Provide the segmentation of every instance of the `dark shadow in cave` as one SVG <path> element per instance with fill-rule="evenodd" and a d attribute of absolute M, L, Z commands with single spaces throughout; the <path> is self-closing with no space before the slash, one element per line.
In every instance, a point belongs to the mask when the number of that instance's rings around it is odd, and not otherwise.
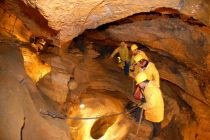
<path fill-rule="evenodd" d="M 53 36 L 57 35 L 59 31 L 53 29 L 48 26 L 48 22 L 43 16 L 43 15 L 38 12 L 39 11 L 35 9 L 31 7 L 30 7 L 23 2 L 22 1 L 18 1 L 18 4 L 21 9 L 22 13 L 24 13 L 26 17 L 27 17 L 34 20 L 38 26 L 44 30 L 46 30 L 51 34 L 49 35 Z"/>
<path fill-rule="evenodd" d="M 83 34 L 81 35 L 77 36 L 79 37 L 74 38 L 72 42 L 68 48 L 69 48 L 69 50 L 70 52 L 73 47 L 77 47 L 82 53 L 85 53 L 86 49 L 85 39 L 86 39 L 84 35 Z"/>
<path fill-rule="evenodd" d="M 162 133 L 161 135 L 165 138 L 163 139 L 170 140 L 168 139 L 179 140 L 183 140 L 183 137 L 182 137 L 176 122 L 175 119 L 175 117 L 173 117 L 169 124 L 168 125 L 168 126 L 163 129 L 162 128 Z"/>
<path fill-rule="evenodd" d="M 177 18 L 181 19 L 185 22 L 189 23 L 191 25 L 197 25 L 201 27 L 206 26 L 205 24 L 198 20 L 192 17 L 190 17 L 179 12 L 178 10 L 170 8 L 162 7 L 160 8 L 158 8 L 153 11 L 147 12 L 143 12 L 135 14 L 132 15 L 112 22 L 100 25 L 100 26 L 93 30 L 103 31 L 107 29 L 111 26 L 121 25 L 134 22 L 136 20 L 150 20 L 159 17 L 175 18 Z M 141 18 L 141 16 L 145 16 L 145 19 Z M 90 30 L 85 30 L 88 31 L 93 29 L 88 29 Z"/>

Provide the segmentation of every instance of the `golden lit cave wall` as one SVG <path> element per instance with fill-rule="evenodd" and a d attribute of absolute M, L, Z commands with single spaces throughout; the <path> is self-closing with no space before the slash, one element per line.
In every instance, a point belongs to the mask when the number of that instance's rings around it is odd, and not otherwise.
<path fill-rule="evenodd" d="M 111 139 L 115 140 L 119 140 L 123 138 L 127 133 L 130 126 L 130 123 L 126 116 L 121 114 L 122 115 L 117 115 L 115 116 L 102 118 L 92 119 L 77 120 L 71 119 L 67 119 L 67 124 L 69 124 L 70 132 L 74 140 L 111 140 Z M 124 112 L 124 107 L 122 102 L 116 98 L 106 95 L 99 93 L 86 93 L 81 99 L 81 101 L 84 105 L 83 109 L 78 105 L 71 106 L 68 111 L 67 116 L 71 117 L 74 116 L 82 118 L 100 116 L 113 114 L 121 112 Z"/>
<path fill-rule="evenodd" d="M 46 63 L 42 62 L 39 58 L 39 56 L 35 53 L 31 52 L 28 48 L 21 48 L 21 50 L 24 60 L 24 65 L 26 72 L 29 76 L 34 82 L 37 82 L 48 73 L 51 71 L 51 66 Z"/>
<path fill-rule="evenodd" d="M 4 10 L 5 9 L 0 8 L 0 32 L 8 36 L 12 36 L 13 35 L 18 39 L 24 42 L 28 42 L 29 39 L 32 34 L 29 29 L 26 28 L 22 21 L 15 16 L 11 14 Z"/>
<path fill-rule="evenodd" d="M 14 15 L 9 13 L 5 10 L 1 8 L 0 9 L 0 33 L 7 36 L 14 36 L 19 40 L 24 42 L 28 42 L 30 37 L 32 34 L 30 30 L 26 28 L 22 21 L 19 19 Z M 33 81 L 36 82 L 45 75 L 51 71 L 51 67 L 47 64 L 44 64 L 35 53 L 31 52 L 28 48 L 21 48 L 21 50 L 24 60 L 24 65 L 26 72 Z"/>

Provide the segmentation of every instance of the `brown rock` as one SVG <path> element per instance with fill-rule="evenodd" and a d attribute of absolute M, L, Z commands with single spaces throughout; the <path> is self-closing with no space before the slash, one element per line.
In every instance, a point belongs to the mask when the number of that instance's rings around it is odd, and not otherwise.
<path fill-rule="evenodd" d="M 38 84 L 39 89 L 46 95 L 51 99 L 59 103 L 63 103 L 66 101 L 67 95 L 69 91 L 68 86 L 68 82 L 70 79 L 71 74 L 67 71 L 63 65 L 62 60 L 59 58 L 61 57 L 54 57 L 50 59 L 50 63 L 52 67 L 52 71 L 42 79 L 40 81 Z"/>
<path fill-rule="evenodd" d="M 209 2 L 204 0 L 173 0 L 175 1 L 167 0 L 160 0 L 152 1 L 136 0 L 132 1 L 126 0 L 107 1 L 95 0 L 83 1 L 85 0 L 79 2 L 75 1 L 52 1 L 49 3 L 48 1 L 20 0 L 15 2 L 11 0 L 8 0 L 3 3 L 5 9 L 13 13 L 17 16 L 31 29 L 34 34 L 38 34 L 40 36 L 45 36 L 54 40 L 54 43 L 61 45 L 67 42 L 82 33 L 86 29 L 90 29 L 95 28 L 100 25 L 114 21 L 137 13 L 144 12 L 148 12 L 160 7 L 166 7 L 176 9 L 187 15 L 192 16 L 208 25 L 210 21 L 209 18 L 209 13 L 210 13 L 208 8 Z"/>
<path fill-rule="evenodd" d="M 196 25 L 190 25 L 181 18 L 166 18 L 163 16 L 154 18 L 147 20 L 141 20 L 145 18 L 137 18 L 142 16 L 137 15 L 128 19 L 132 22 L 119 25 L 113 25 L 101 33 L 103 36 L 107 36 L 106 40 L 108 39 L 118 41 L 128 41 L 135 42 L 143 44 L 148 47 L 152 51 L 148 51 L 145 49 L 146 54 L 150 56 L 148 57 L 154 62 L 160 73 L 161 78 L 177 85 L 177 89 L 181 88 L 181 92 L 178 93 L 179 97 L 192 107 L 192 112 L 195 114 L 187 118 L 191 120 L 185 123 L 183 121 L 181 129 L 181 135 L 186 139 L 191 138 L 195 136 L 199 139 L 206 139 L 209 135 L 208 128 L 210 127 L 205 124 L 209 124 L 208 119 L 209 113 L 208 109 L 209 103 L 208 85 L 209 73 L 208 65 L 209 61 L 208 59 L 209 45 L 210 39 L 209 37 L 210 33 L 208 27 L 200 27 Z M 164 126 L 167 126 L 175 114 L 179 112 L 176 102 L 174 102 L 170 99 L 171 100 L 166 101 L 166 105 L 171 104 L 172 106 L 166 108 L 166 112 L 173 108 L 173 111 L 166 114 L 166 119 L 163 123 Z M 195 120 L 201 124 L 195 128 Z M 188 130 L 193 132 L 188 135 Z M 94 37 L 94 34 L 90 35 Z M 189 128 L 186 126 L 190 126 Z"/>
<path fill-rule="evenodd" d="M 49 109 L 46 101 L 42 98 L 41 94 L 37 89 L 33 82 L 27 76 L 24 69 L 23 60 L 20 51 L 16 46 L 16 42 L 11 38 L 3 39 L 1 35 L 0 42 L 1 40 L 0 51 L 0 66 L 1 64 L 0 75 L 1 79 L 0 84 L 0 101 L 1 99 L 0 106 L 1 110 L 0 117 L 0 139 L 5 140 L 19 140 L 23 139 L 38 140 L 36 139 L 43 140 L 55 140 L 59 139 L 63 140 L 67 140 L 71 139 L 67 131 L 66 124 L 62 121 L 57 120 L 46 117 L 41 116 L 38 109 L 42 108 Z"/>

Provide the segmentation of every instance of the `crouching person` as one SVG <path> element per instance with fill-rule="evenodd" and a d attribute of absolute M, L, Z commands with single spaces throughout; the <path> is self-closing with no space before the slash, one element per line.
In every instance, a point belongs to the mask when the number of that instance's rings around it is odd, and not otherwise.
<path fill-rule="evenodd" d="M 158 86 L 157 87 L 154 81 L 152 81 L 148 80 L 147 76 L 144 72 L 140 72 L 135 78 L 137 85 L 143 92 L 144 97 L 146 101 L 146 102 L 141 105 L 140 108 L 141 108 L 145 111 L 144 112 L 145 119 L 151 122 L 153 122 L 152 123 L 154 127 L 153 132 L 153 136 L 155 136 L 159 135 L 161 128 L 161 121 L 163 120 L 164 116 L 164 102 L 163 100 L 161 91 Z"/>

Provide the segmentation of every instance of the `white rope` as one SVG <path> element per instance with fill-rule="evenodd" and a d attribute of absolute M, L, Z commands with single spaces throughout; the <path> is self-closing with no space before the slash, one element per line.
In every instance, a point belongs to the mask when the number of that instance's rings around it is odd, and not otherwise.
<path fill-rule="evenodd" d="M 108 115 L 99 116 L 91 117 L 81 117 L 73 116 L 75 117 L 65 116 L 65 115 L 54 112 L 52 112 L 42 109 L 40 109 L 40 113 L 43 115 L 51 116 L 52 118 L 65 119 L 80 120 L 89 120 L 96 119 L 105 118 L 112 117 L 125 114 L 129 114 L 133 112 L 133 111 L 139 107 L 139 105 L 138 105 L 134 107 L 128 111 L 123 111 L 121 112 Z"/>
<path fill-rule="evenodd" d="M 136 135 L 137 137 L 139 130 L 142 119 L 143 115 L 143 107 L 141 110 L 140 118 L 137 130 Z"/>

